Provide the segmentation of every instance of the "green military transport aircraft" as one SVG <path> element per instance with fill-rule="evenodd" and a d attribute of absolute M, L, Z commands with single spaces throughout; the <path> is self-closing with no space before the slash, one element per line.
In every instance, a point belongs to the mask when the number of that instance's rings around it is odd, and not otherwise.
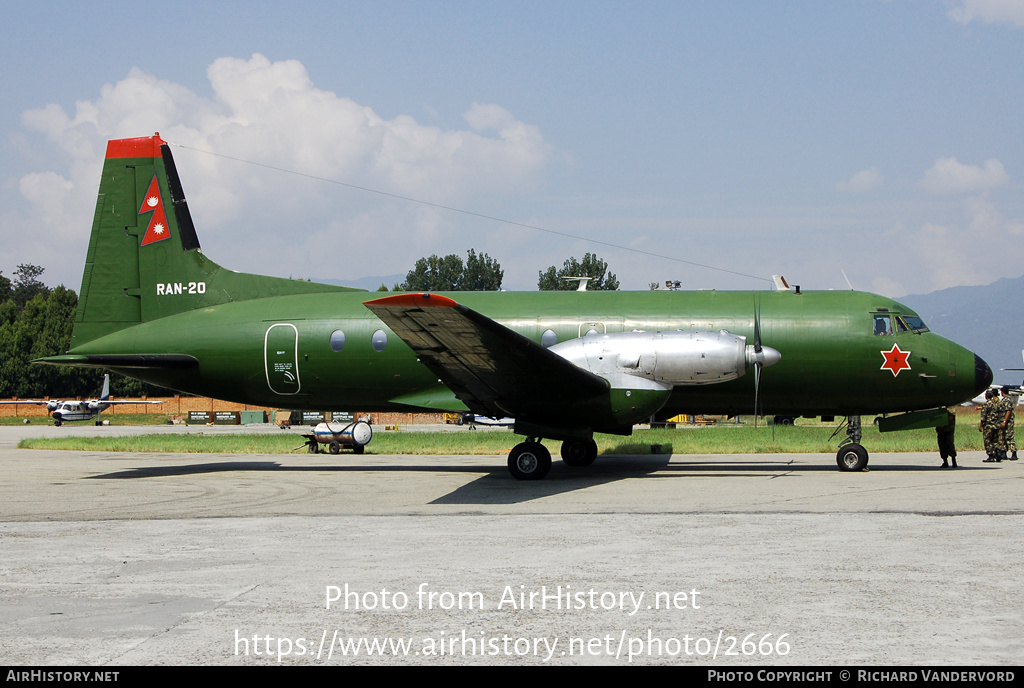
<path fill-rule="evenodd" d="M 562 440 L 562 458 L 569 466 L 588 466 L 598 455 L 594 432 L 628 435 L 637 422 L 689 413 L 848 417 L 847 436 L 836 457 L 841 470 L 860 470 L 868 464 L 868 453 L 860 444 L 860 415 L 885 413 L 884 430 L 945 424 L 944 407 L 972 398 L 992 382 L 991 368 L 973 353 L 929 331 L 916 313 L 890 298 L 855 291 L 689 292 L 466 292 L 455 294 L 407 293 L 374 298 L 362 290 L 235 272 L 221 267 L 203 255 L 168 145 L 158 135 L 108 142 L 70 351 L 37 362 L 104 368 L 173 389 L 242 403 L 298 409 L 353 408 L 368 411 L 451 411 L 514 419 L 514 432 L 527 437 L 508 456 L 509 471 L 518 479 L 540 479 L 550 470 L 551 455 L 538 439 Z"/>

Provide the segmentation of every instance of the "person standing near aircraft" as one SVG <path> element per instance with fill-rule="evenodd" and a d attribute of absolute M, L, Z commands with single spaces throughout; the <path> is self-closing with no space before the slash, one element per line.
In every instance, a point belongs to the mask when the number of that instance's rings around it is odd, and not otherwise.
<path fill-rule="evenodd" d="M 1002 395 L 1001 401 L 1000 414 L 1001 422 L 1000 422 L 1003 450 L 1008 454 L 1007 459 L 1013 461 L 1018 460 L 1015 439 L 1015 409 L 1016 401 L 1010 394 L 1008 390 L 1004 387 L 1001 391 Z"/>
<path fill-rule="evenodd" d="M 955 443 L 954 439 L 956 418 L 955 412 L 951 409 L 947 408 L 948 414 L 948 420 L 947 425 L 936 427 L 937 440 L 939 452 L 942 459 L 941 467 L 945 468 L 949 466 L 948 460 L 951 460 L 951 464 L 953 468 L 957 468 Z"/>
<path fill-rule="evenodd" d="M 983 462 L 1000 462 L 1002 453 L 999 412 L 1000 403 L 998 399 L 998 393 L 993 389 L 989 389 L 986 393 L 986 402 L 982 408 L 979 429 L 983 434 L 984 447 L 988 457 Z"/>

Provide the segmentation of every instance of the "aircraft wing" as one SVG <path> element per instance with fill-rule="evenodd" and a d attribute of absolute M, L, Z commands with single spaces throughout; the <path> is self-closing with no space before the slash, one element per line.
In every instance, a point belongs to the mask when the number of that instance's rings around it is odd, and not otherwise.
<path fill-rule="evenodd" d="M 609 386 L 606 380 L 580 368 L 536 343 L 493 320 L 446 297 L 427 293 L 393 295 L 363 303 L 415 352 L 419 359 L 475 413 L 495 417 L 512 416 L 525 417 L 556 400 L 562 404 L 588 400 L 607 392 Z"/>
<path fill-rule="evenodd" d="M 96 400 L 97 402 L 109 405 L 126 404 L 161 404 L 166 403 L 163 401 L 151 401 L 147 400 L 143 401 L 121 400 Z"/>
<path fill-rule="evenodd" d="M 40 400 L 19 400 L 17 401 L 0 401 L 0 404 L 8 405 L 12 404 L 29 405 L 45 405 L 51 402 Z"/>

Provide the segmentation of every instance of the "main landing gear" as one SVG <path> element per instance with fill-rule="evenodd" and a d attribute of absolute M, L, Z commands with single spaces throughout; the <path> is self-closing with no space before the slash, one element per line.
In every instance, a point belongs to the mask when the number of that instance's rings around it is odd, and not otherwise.
<path fill-rule="evenodd" d="M 561 450 L 561 457 L 566 465 L 576 467 L 589 466 L 596 460 L 598 453 L 598 446 L 594 439 L 584 440 L 566 441 L 562 443 Z"/>
<path fill-rule="evenodd" d="M 550 470 L 552 462 L 551 452 L 536 439 L 532 438 L 515 446 L 508 456 L 508 470 L 517 480 L 539 480 L 545 477 Z M 561 448 L 561 457 L 566 465 L 576 467 L 589 466 L 597 459 L 598 449 L 595 439 L 563 441 Z"/>
<path fill-rule="evenodd" d="M 860 444 L 862 437 L 860 416 L 849 416 L 847 426 L 847 437 L 841 444 L 837 456 L 837 463 L 840 470 L 846 472 L 862 471 L 867 469 L 869 456 L 867 450 Z"/>
<path fill-rule="evenodd" d="M 513 477 L 519 480 L 539 480 L 545 477 L 550 470 L 552 461 L 550 452 L 539 442 L 531 439 L 515 446 L 510 453 L 508 459 L 508 468 Z"/>

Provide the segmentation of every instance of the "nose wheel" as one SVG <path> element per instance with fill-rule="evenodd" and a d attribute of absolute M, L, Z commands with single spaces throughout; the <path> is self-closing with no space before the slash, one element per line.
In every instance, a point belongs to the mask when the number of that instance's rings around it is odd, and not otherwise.
<path fill-rule="evenodd" d="M 837 454 L 837 463 L 841 471 L 847 472 L 862 471 L 867 467 L 868 461 L 868 452 L 861 444 L 849 443 L 840 448 Z"/>
<path fill-rule="evenodd" d="M 837 464 L 840 470 L 845 472 L 866 471 L 869 456 L 867 450 L 860 444 L 862 436 L 860 416 L 849 416 L 847 427 L 847 437 L 841 445 L 837 455 Z"/>

